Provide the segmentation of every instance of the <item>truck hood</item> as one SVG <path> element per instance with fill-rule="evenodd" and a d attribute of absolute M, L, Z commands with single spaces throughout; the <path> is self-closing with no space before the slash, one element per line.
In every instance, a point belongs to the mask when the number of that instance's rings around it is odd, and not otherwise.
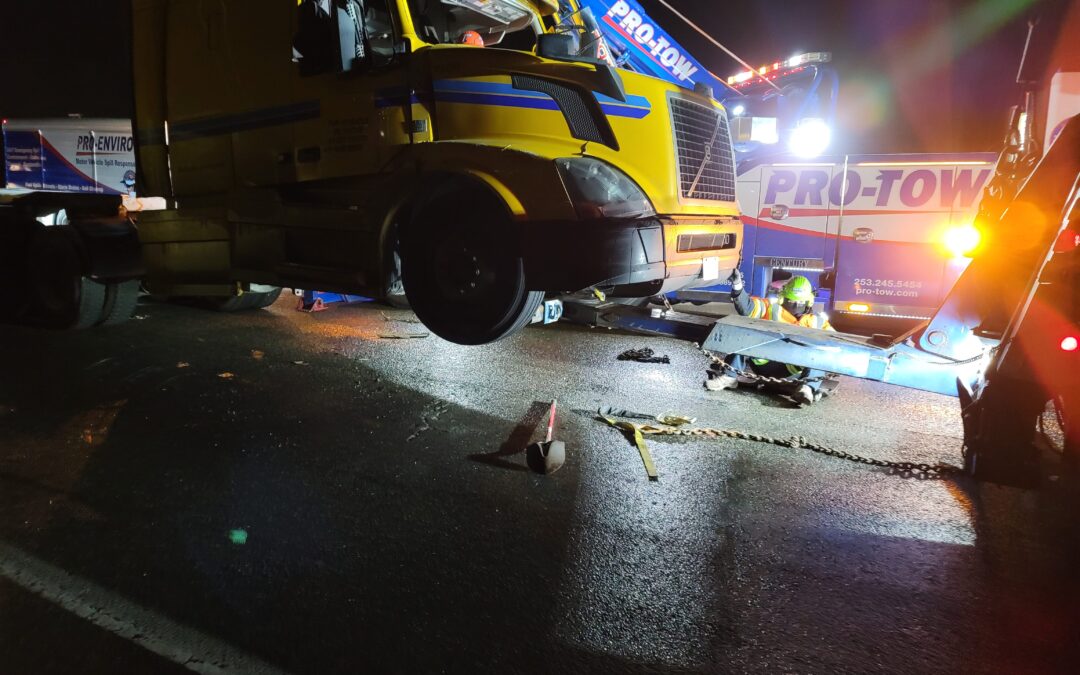
<path fill-rule="evenodd" d="M 436 104 L 436 140 L 482 142 L 549 158 L 584 155 L 600 158 L 628 175 L 645 191 L 658 213 L 718 216 L 738 216 L 734 193 L 734 165 L 725 111 L 716 101 L 660 79 L 628 71 L 599 68 L 591 64 L 548 60 L 529 53 L 441 44 L 417 51 L 430 57 L 431 88 Z M 533 84 L 534 89 L 523 88 L 521 75 L 576 90 L 587 109 L 557 100 L 559 88 Z M 582 116 L 595 121 L 599 136 L 580 133 Z"/>

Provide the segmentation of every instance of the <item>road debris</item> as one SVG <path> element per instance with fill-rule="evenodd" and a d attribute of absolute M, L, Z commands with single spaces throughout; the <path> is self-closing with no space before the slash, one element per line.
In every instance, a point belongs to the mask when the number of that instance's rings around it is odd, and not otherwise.
<path fill-rule="evenodd" d="M 109 362 L 115 360 L 115 357 L 106 357 L 101 359 L 86 367 L 85 370 L 90 370 L 104 364 Z"/>
<path fill-rule="evenodd" d="M 224 379 L 233 379 L 235 376 L 235 374 L 231 372 L 225 371 L 227 372 L 222 372 L 217 375 L 219 378 Z"/>
<path fill-rule="evenodd" d="M 247 543 L 248 535 L 245 529 L 233 529 L 228 532 L 229 541 L 235 545 L 243 545 Z"/>
<path fill-rule="evenodd" d="M 256 360 L 261 360 L 264 358 L 265 354 L 262 350 L 252 349 L 251 354 L 252 358 Z"/>
<path fill-rule="evenodd" d="M 128 400 L 121 400 L 102 405 L 86 413 L 80 436 L 84 443 L 93 446 L 99 446 L 105 442 L 116 418 Z"/>
<path fill-rule="evenodd" d="M 181 361 L 176 364 L 177 369 L 187 368 L 191 365 L 187 362 L 186 362 Z"/>
<path fill-rule="evenodd" d="M 291 362 L 294 363 L 292 364 L 299 366 L 307 366 L 311 364 L 307 362 L 302 360 L 295 360 Z"/>
<path fill-rule="evenodd" d="M 422 322 L 418 319 L 414 317 L 393 317 L 386 314 L 386 312 L 380 312 L 384 320 L 388 322 L 395 322 L 411 324 L 421 324 Z"/>
<path fill-rule="evenodd" d="M 670 364 L 669 356 L 665 355 L 661 356 L 655 356 L 654 350 L 648 347 L 639 349 L 629 349 L 618 355 L 617 359 L 621 361 L 634 361 L 642 363 L 655 363 Z"/>

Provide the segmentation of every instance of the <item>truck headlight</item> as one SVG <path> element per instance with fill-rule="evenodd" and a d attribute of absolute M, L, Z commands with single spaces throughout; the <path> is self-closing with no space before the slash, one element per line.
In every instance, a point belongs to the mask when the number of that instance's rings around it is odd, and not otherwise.
<path fill-rule="evenodd" d="M 647 197 L 634 181 L 617 169 L 598 159 L 588 157 L 556 158 L 555 163 L 567 192 L 575 207 L 579 218 L 584 219 L 611 218 L 627 218 L 655 215 L 655 210 Z"/>

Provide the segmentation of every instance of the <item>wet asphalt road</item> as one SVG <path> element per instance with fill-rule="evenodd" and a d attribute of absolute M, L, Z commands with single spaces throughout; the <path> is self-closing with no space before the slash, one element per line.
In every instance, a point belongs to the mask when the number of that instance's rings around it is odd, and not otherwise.
<path fill-rule="evenodd" d="M 355 672 L 1075 672 L 1080 645 L 1080 531 L 1075 487 L 1068 480 L 1049 480 L 1041 492 L 901 477 L 801 451 L 730 439 L 650 440 L 660 481 L 648 482 L 638 453 L 623 435 L 583 412 L 601 405 L 695 416 L 701 424 L 785 437 L 797 434 L 847 450 L 889 459 L 959 463 L 961 429 L 954 399 L 846 379 L 835 396 L 811 409 L 797 409 L 751 392 L 706 392 L 701 385 L 707 360 L 689 344 L 570 326 L 533 327 L 499 344 L 465 349 L 434 338 L 388 339 L 379 335 L 423 332 L 420 325 L 384 319 L 410 315 L 376 306 L 346 307 L 312 315 L 295 312 L 289 297 L 267 311 L 223 316 L 171 305 L 143 304 L 128 325 L 82 333 L 47 333 L 0 326 L 5 363 L 0 384 L 0 673 L 80 672 L 228 672 L 350 673 Z M 528 472 L 521 447 L 540 436 L 545 401 L 560 399 L 556 436 L 568 443 L 567 465 L 550 478 Z M 623 349 L 645 346 L 672 357 L 670 366 L 615 361 Z"/>

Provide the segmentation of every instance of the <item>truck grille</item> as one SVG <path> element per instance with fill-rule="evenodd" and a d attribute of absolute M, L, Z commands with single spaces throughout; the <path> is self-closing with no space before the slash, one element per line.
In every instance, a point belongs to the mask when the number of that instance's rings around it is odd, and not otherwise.
<path fill-rule="evenodd" d="M 679 175 L 679 184 L 681 195 L 687 198 L 716 201 L 735 201 L 735 176 L 732 145 L 726 116 L 717 108 L 700 104 L 689 100 L 673 97 L 670 101 Z"/>

